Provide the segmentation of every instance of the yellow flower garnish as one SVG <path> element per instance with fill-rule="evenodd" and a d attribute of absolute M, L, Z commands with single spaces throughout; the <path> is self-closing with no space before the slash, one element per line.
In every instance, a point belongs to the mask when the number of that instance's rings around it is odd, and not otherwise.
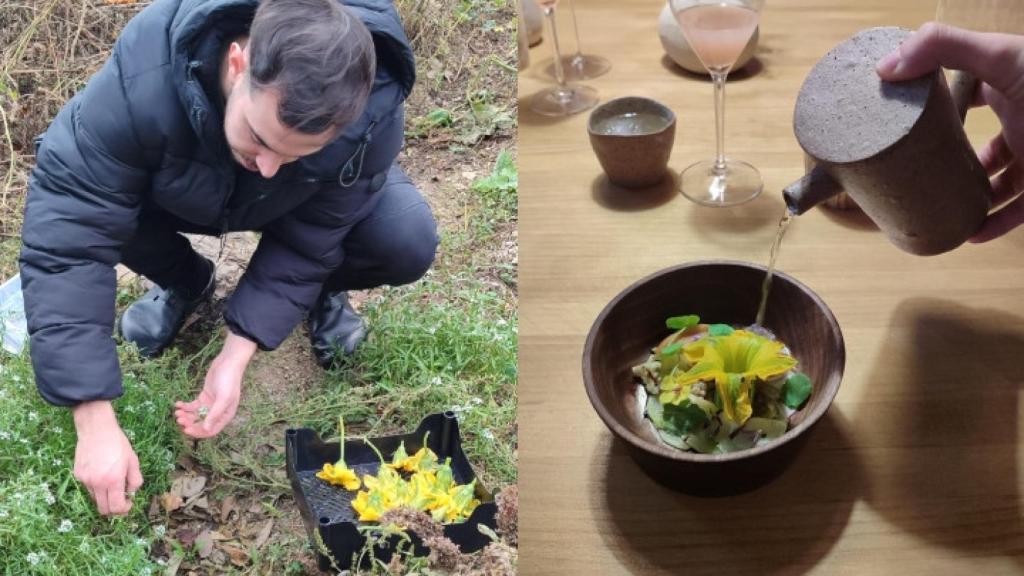
<path fill-rule="evenodd" d="M 324 463 L 322 470 L 316 473 L 316 477 L 326 481 L 333 485 L 342 485 L 346 490 L 353 491 L 360 489 L 360 482 L 355 471 L 348 468 L 344 457 L 345 439 L 343 418 L 339 415 L 339 424 L 340 448 L 339 459 L 335 464 Z"/>
<path fill-rule="evenodd" d="M 356 472 L 343 465 L 339 466 L 333 465 L 329 463 L 325 463 L 322 470 L 316 473 L 317 478 L 324 480 L 334 485 L 341 485 L 347 490 L 351 491 L 358 490 L 361 484 Z"/>
<path fill-rule="evenodd" d="M 363 485 L 365 489 L 358 493 L 352 504 L 360 521 L 369 522 L 376 521 L 388 510 L 404 506 L 431 513 L 438 522 L 456 522 L 468 518 L 480 502 L 473 498 L 475 491 L 475 481 L 466 485 L 456 485 L 449 461 L 438 465 L 438 458 L 429 448 L 423 447 L 412 456 L 408 456 L 402 444 L 393 457 L 391 463 L 382 465 L 376 476 L 363 475 Z M 404 479 L 400 474 L 399 470 L 413 473 L 408 479 Z"/>
<path fill-rule="evenodd" d="M 661 382 L 659 400 L 663 404 L 680 404 L 689 397 L 692 385 L 699 381 L 715 383 L 725 417 L 741 425 L 752 415 L 753 384 L 755 380 L 767 380 L 784 374 L 798 364 L 794 358 L 782 352 L 783 344 L 744 330 L 736 330 L 729 334 L 721 336 L 708 336 L 683 346 L 682 353 L 689 368 L 680 365 Z"/>

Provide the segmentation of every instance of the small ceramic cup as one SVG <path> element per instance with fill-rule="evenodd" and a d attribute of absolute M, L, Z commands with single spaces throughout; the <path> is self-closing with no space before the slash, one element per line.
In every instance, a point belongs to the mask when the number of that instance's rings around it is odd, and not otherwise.
<path fill-rule="evenodd" d="M 591 113 L 588 124 L 588 131 L 591 144 L 604 171 L 613 184 L 627 188 L 645 188 L 660 183 L 666 175 L 668 162 L 674 141 L 676 122 L 675 115 L 669 108 L 658 102 L 644 97 L 623 97 L 602 104 Z"/>

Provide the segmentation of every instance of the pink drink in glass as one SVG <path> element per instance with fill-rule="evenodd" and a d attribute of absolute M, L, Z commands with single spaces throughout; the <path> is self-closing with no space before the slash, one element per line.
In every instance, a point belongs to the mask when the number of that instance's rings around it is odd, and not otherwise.
<path fill-rule="evenodd" d="M 687 8 L 675 14 L 688 42 L 705 67 L 711 72 L 726 72 L 735 63 L 752 36 L 758 24 L 758 11 L 735 5 L 719 4 L 717 5 L 700 5 Z"/>

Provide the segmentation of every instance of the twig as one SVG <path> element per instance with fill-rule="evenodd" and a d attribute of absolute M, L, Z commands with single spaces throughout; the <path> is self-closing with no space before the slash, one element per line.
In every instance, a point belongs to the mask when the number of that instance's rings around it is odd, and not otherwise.
<path fill-rule="evenodd" d="M 8 151 L 10 155 L 8 173 L 3 187 L 0 191 L 0 208 L 6 209 L 8 192 L 14 177 L 16 169 L 16 156 L 4 106 L 0 105 L 0 121 L 2 121 L 2 125 L 6 142 L 8 147 Z"/>
<path fill-rule="evenodd" d="M 82 0 L 82 7 L 76 31 L 70 44 L 70 48 L 66 54 L 66 60 L 71 60 L 74 58 L 76 45 L 83 28 L 86 13 L 88 12 L 88 0 Z"/>

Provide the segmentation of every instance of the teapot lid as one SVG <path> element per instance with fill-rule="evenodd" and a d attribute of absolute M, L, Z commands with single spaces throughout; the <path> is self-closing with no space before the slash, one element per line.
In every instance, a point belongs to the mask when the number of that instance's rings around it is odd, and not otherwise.
<path fill-rule="evenodd" d="M 874 69 L 878 60 L 895 49 L 909 34 L 908 30 L 896 27 L 878 27 L 861 31 L 828 52 L 812 69 L 802 86 L 797 99 L 794 116 L 794 130 L 799 144 L 811 156 L 822 161 L 836 163 L 851 163 L 872 157 L 894 145 L 910 132 L 923 112 L 938 71 L 908 81 L 883 82 Z"/>

